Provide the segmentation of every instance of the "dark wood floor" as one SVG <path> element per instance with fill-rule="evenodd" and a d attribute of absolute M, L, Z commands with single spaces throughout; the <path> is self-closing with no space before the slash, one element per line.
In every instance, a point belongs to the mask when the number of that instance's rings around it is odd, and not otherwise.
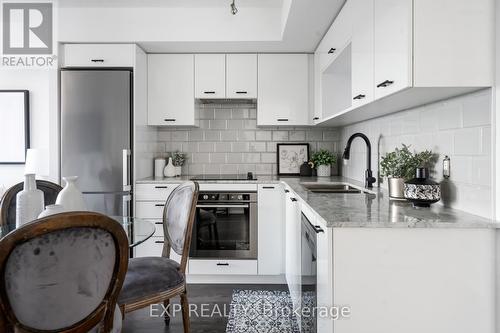
<path fill-rule="evenodd" d="M 225 332 L 226 328 L 227 320 L 224 313 L 225 308 L 228 316 L 232 293 L 234 289 L 257 290 L 287 290 L 286 285 L 244 285 L 240 284 L 236 285 L 220 284 L 193 284 L 188 286 L 188 296 L 191 306 L 196 305 L 197 311 L 192 311 L 191 322 L 191 333 L 208 333 Z M 152 310 L 153 317 L 150 315 L 151 309 L 149 308 L 141 309 L 127 314 L 123 326 L 123 333 L 172 333 L 183 332 L 181 312 L 177 312 L 172 319 L 169 327 L 165 326 L 164 319 L 158 316 L 163 309 L 159 306 Z M 171 301 L 175 304 L 179 304 L 178 298 Z M 204 312 L 202 313 L 201 304 L 204 304 Z M 221 315 L 217 314 L 220 309 Z M 214 316 L 210 316 L 213 312 Z"/>

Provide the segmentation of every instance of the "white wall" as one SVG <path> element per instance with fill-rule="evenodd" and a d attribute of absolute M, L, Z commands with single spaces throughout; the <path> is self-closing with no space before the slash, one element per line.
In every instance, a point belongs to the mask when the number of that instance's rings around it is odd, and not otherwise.
<path fill-rule="evenodd" d="M 493 163 L 491 123 L 492 93 L 491 88 L 478 92 L 378 118 L 345 127 L 342 132 L 342 147 L 345 147 L 348 137 L 357 131 L 368 135 L 372 144 L 372 169 L 376 176 L 378 171 L 378 154 L 382 156 L 403 143 L 408 144 L 418 151 L 429 149 L 440 155 L 432 177 L 437 181 L 442 182 L 443 198 L 441 202 L 448 206 L 486 217 L 492 217 L 494 208 L 492 191 L 493 187 L 492 167 Z M 364 141 L 357 139 L 352 143 L 351 158 L 347 166 L 344 166 L 342 172 L 344 176 L 362 181 L 366 167 Z M 442 180 L 442 162 L 445 154 L 451 157 L 451 178 L 447 181 Z M 386 181 L 382 186 L 387 187 Z"/>
<path fill-rule="evenodd" d="M 0 68 L 0 89 L 25 89 L 30 91 L 30 127 L 31 147 L 45 149 L 49 152 L 50 166 L 50 175 L 49 179 L 58 180 L 57 166 L 58 161 L 57 126 L 58 122 L 57 113 L 57 71 L 45 69 L 10 69 Z M 12 185 L 23 180 L 24 170 L 24 165 L 0 165 L 0 192 L 2 187 L 7 188 Z M 9 144 L 4 142 L 0 144 Z"/>

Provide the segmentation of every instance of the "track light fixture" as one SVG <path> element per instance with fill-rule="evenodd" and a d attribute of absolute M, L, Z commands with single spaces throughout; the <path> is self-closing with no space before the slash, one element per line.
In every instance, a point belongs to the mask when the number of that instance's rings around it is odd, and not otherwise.
<path fill-rule="evenodd" d="M 237 9 L 235 4 L 235 0 L 233 0 L 230 6 L 231 8 L 231 12 L 234 16 L 235 15 L 238 13 L 238 9 Z"/>

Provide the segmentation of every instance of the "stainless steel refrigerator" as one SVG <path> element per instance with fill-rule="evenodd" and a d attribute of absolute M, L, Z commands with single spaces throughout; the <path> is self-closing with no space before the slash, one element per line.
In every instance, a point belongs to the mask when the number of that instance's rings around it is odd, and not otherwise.
<path fill-rule="evenodd" d="M 95 211 L 114 216 L 130 216 L 130 206 L 132 196 L 131 187 L 131 151 L 132 95 L 132 72 L 128 70 L 92 70 L 62 69 L 61 75 L 61 176 L 78 176 L 77 185 L 82 192 L 89 210 Z"/>

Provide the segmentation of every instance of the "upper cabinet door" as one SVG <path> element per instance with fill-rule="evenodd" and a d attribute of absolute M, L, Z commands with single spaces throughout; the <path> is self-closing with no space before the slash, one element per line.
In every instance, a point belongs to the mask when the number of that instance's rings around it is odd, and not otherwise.
<path fill-rule="evenodd" d="M 309 55 L 305 54 L 259 54 L 258 63 L 258 92 L 257 115 L 257 125 L 261 126 L 292 125 L 307 125 L 311 124 L 311 119 L 309 111 L 311 109 L 310 100 L 310 82 L 311 78 L 309 70 L 310 62 Z"/>
<path fill-rule="evenodd" d="M 352 10 L 356 15 L 351 16 L 356 20 L 353 23 L 353 30 L 351 42 L 352 62 L 351 64 L 352 68 L 352 106 L 357 107 L 373 101 L 374 97 L 374 73 L 373 68 L 374 64 L 373 45 L 374 40 L 373 21 L 373 0 L 350 0 L 352 3 Z"/>
<path fill-rule="evenodd" d="M 375 79 L 374 83 L 375 87 L 375 99 L 380 98 L 401 90 L 412 86 L 412 28 L 413 0 L 374 0 L 374 41 Z"/>
<path fill-rule="evenodd" d="M 226 54 L 226 98 L 257 98 L 257 54 Z"/>
<path fill-rule="evenodd" d="M 221 98 L 226 98 L 225 92 L 226 92 L 225 86 L 226 74 L 225 54 L 195 54 L 195 97 L 200 99 Z"/>
<path fill-rule="evenodd" d="M 152 54 L 148 56 L 148 125 L 161 126 L 167 125 L 174 126 L 192 126 L 196 125 L 194 95 L 194 55 L 190 54 Z"/>

